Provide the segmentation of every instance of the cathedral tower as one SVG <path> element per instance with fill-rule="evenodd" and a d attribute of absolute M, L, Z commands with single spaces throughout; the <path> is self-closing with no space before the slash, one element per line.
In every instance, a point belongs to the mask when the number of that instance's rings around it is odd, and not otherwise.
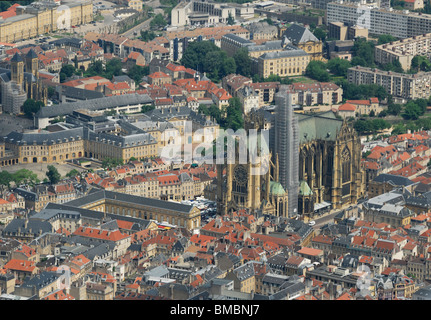
<path fill-rule="evenodd" d="M 17 53 L 15 53 L 11 60 L 11 80 L 16 82 L 16 83 L 20 85 L 23 83 L 24 75 L 24 62 L 21 56 Z"/>
<path fill-rule="evenodd" d="M 38 78 L 39 62 L 39 60 L 37 55 L 34 51 L 33 49 L 30 49 L 25 58 L 25 69 L 27 73 L 31 73 L 37 78 Z"/>

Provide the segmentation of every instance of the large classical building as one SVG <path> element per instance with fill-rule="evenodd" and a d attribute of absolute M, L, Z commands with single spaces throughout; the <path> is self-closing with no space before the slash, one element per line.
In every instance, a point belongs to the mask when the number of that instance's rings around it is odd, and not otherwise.
<path fill-rule="evenodd" d="M 301 47 L 293 45 L 291 40 L 287 39 L 286 37 L 282 40 L 276 40 L 268 41 L 262 44 L 258 45 L 249 40 L 233 34 L 225 34 L 221 40 L 221 49 L 225 51 L 229 56 L 233 56 L 238 50 L 243 49 L 247 50 L 249 56 L 252 60 L 252 73 L 256 73 L 265 78 L 273 74 L 278 75 L 282 77 L 300 75 L 304 74 L 307 66 L 311 59 L 319 59 L 319 51 L 321 56 L 322 51 L 320 42 L 320 49 L 316 49 L 318 46 L 311 44 L 312 40 L 309 41 L 304 38 L 304 42 L 298 43 Z M 305 46 L 306 42 L 309 45 Z M 309 32 L 307 28 L 305 30 Z"/>
<path fill-rule="evenodd" d="M 0 42 L 10 43 L 32 38 L 36 37 L 41 34 L 52 32 L 91 22 L 93 19 L 93 5 L 92 1 L 85 0 L 77 1 L 73 0 L 65 1 L 41 0 L 26 6 L 20 6 L 16 8 L 16 15 L 0 21 Z"/>
<path fill-rule="evenodd" d="M 311 60 L 323 60 L 323 46 L 322 41 L 319 40 L 309 29 L 304 27 L 297 24 L 293 24 L 287 28 L 283 35 L 289 42 L 300 49 L 304 50 L 309 55 Z"/>
<path fill-rule="evenodd" d="M 136 196 L 103 190 L 89 193 L 88 195 L 66 203 L 65 205 L 101 212 L 108 214 L 114 214 L 139 218 L 147 220 L 154 220 L 160 223 L 165 222 L 192 230 L 200 227 L 201 221 L 200 210 L 191 205 L 186 205 L 178 203 Z"/>
<path fill-rule="evenodd" d="M 252 71 L 265 79 L 271 75 L 278 75 L 282 77 L 291 76 L 303 75 L 310 61 L 310 55 L 303 50 L 288 44 L 282 51 L 266 53 L 256 59 L 252 59 Z"/>

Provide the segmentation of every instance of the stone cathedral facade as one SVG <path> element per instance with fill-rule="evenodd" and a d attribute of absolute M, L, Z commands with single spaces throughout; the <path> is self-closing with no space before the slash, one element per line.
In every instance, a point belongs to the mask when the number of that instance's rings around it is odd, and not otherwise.
<path fill-rule="evenodd" d="M 340 209 L 356 203 L 365 193 L 365 176 L 361 164 L 361 143 L 358 135 L 348 122 L 336 118 L 332 111 L 318 114 L 294 114 L 298 118 L 299 140 L 298 167 L 299 177 L 298 200 L 298 214 L 306 219 L 312 219 L 320 208 L 331 208 Z M 219 196 L 223 195 L 226 205 L 236 203 L 239 195 L 235 193 L 235 164 L 229 168 L 224 168 L 225 172 L 224 189 L 219 190 Z M 260 110 L 251 113 L 246 118 L 246 129 L 247 121 L 256 127 L 274 130 L 274 113 Z M 248 181 L 246 190 L 257 199 L 259 194 L 261 199 L 270 199 L 269 195 L 262 193 L 262 183 L 265 179 L 255 181 L 247 177 Z M 278 156 L 274 154 L 274 161 L 269 181 L 278 182 L 279 170 Z M 272 208 L 273 215 L 288 216 L 285 212 L 281 213 Z M 273 188 L 269 188 L 270 194 L 275 194 L 277 187 L 273 183 Z M 288 190 L 284 191 L 283 195 L 287 197 Z M 243 206 L 251 206 L 248 202 Z M 287 199 L 283 204 L 287 204 Z"/>
<path fill-rule="evenodd" d="M 300 149 L 299 154 L 299 175 L 300 187 L 298 199 L 299 214 L 310 216 L 314 214 L 315 204 L 329 204 L 334 208 L 342 208 L 348 205 L 355 204 L 365 193 L 365 178 L 361 163 L 361 145 L 359 137 L 353 128 L 345 121 L 336 118 L 331 111 L 323 114 L 313 115 L 298 114 L 299 120 Z"/>
<path fill-rule="evenodd" d="M 279 167 L 278 158 L 273 162 L 271 153 L 263 155 L 256 151 L 260 161 L 250 161 L 249 157 L 247 163 L 240 163 L 238 155 L 238 148 L 236 148 L 235 159 L 234 163 L 217 164 L 217 201 L 218 213 L 222 215 L 230 213 L 234 211 L 245 209 L 253 213 L 258 212 L 264 214 L 276 215 L 283 217 L 287 217 L 288 201 L 288 192 L 283 188 L 278 179 L 279 171 Z M 246 129 L 256 125 L 248 123 L 246 117 Z"/>

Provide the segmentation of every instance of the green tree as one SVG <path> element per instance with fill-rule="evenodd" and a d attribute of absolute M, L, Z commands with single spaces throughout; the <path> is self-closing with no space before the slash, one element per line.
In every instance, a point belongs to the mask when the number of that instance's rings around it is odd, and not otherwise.
<path fill-rule="evenodd" d="M 40 108 L 44 107 L 44 105 L 42 101 L 36 101 L 33 99 L 27 99 L 24 103 L 22 107 L 23 112 L 27 117 L 31 119 L 33 118 L 33 114 L 37 113 L 40 109 Z"/>
<path fill-rule="evenodd" d="M 74 169 L 73 169 L 67 173 L 66 176 L 67 177 L 71 178 L 76 176 L 80 174 L 78 170 Z"/>
<path fill-rule="evenodd" d="M 384 44 L 396 41 L 399 39 L 391 35 L 387 34 L 384 35 L 380 35 L 378 38 L 378 45 Z"/>
<path fill-rule="evenodd" d="M 232 16 L 230 12 L 229 12 L 227 20 L 227 24 L 229 25 L 233 25 L 235 24 L 235 20 L 233 16 Z"/>
<path fill-rule="evenodd" d="M 53 98 L 53 97 L 56 93 L 55 88 L 51 86 L 50 86 L 47 88 L 48 98 Z"/>
<path fill-rule="evenodd" d="M 74 66 L 70 64 L 66 64 L 68 65 L 65 65 L 61 68 L 60 73 L 63 73 L 67 76 L 65 77 L 70 77 L 74 74 L 76 70 Z"/>
<path fill-rule="evenodd" d="M 142 41 L 147 42 L 151 41 L 155 38 L 157 37 L 157 36 L 154 31 L 146 30 L 142 30 L 140 31 L 141 39 Z"/>
<path fill-rule="evenodd" d="M 313 33 L 316 37 L 317 38 L 322 41 L 322 42 L 326 40 L 327 36 L 327 32 L 321 28 L 318 27 L 314 29 Z"/>
<path fill-rule="evenodd" d="M 148 75 L 149 73 L 149 66 L 144 66 L 134 65 L 133 67 L 128 70 L 127 74 L 130 78 L 134 80 L 137 85 L 139 85 L 139 83 L 141 83 L 143 77 Z"/>
<path fill-rule="evenodd" d="M 371 41 L 367 41 L 365 38 L 361 37 L 356 39 L 353 47 L 352 50 L 354 57 L 353 59 L 352 57 L 352 65 L 358 65 L 356 64 L 359 60 L 360 61 L 359 65 L 369 67 L 374 67 L 374 50 L 375 44 Z M 360 58 L 361 60 L 358 59 L 354 60 L 354 58 Z"/>
<path fill-rule="evenodd" d="M 10 184 L 13 180 L 13 177 L 11 173 L 7 171 L 3 170 L 1 171 L 0 172 L 0 185 L 3 185 L 8 187 L 9 188 L 10 188 Z"/>
<path fill-rule="evenodd" d="M 244 127 L 244 120 L 242 110 L 242 106 L 240 101 L 238 97 L 234 97 L 229 100 L 229 104 L 227 108 L 226 109 L 226 115 L 223 121 L 223 127 L 226 129 L 232 129 L 236 131 L 237 130 Z"/>
<path fill-rule="evenodd" d="M 410 101 L 405 105 L 404 110 L 404 111 L 401 115 L 404 119 L 409 120 L 417 120 L 423 113 L 419 105 L 418 105 L 412 101 Z"/>
<path fill-rule="evenodd" d="M 413 58 L 411 62 L 411 71 L 413 72 L 424 71 L 426 72 L 431 71 L 431 62 L 427 57 L 418 55 L 414 57 Z"/>
<path fill-rule="evenodd" d="M 56 167 L 52 165 L 48 165 L 47 167 L 48 171 L 47 170 L 46 175 L 49 180 L 51 184 L 55 184 L 59 182 L 61 178 L 61 176 L 58 171 Z"/>
<path fill-rule="evenodd" d="M 206 72 L 205 68 L 206 62 L 206 55 L 210 52 L 218 51 L 221 49 L 212 42 L 210 41 L 194 41 L 188 45 L 185 51 L 181 60 L 181 64 L 187 68 L 191 68 L 202 72 Z"/>
<path fill-rule="evenodd" d="M 397 104 L 391 103 L 393 104 L 388 104 L 388 113 L 392 115 L 399 115 L 401 113 L 402 109 L 402 105 L 401 104 Z"/>
<path fill-rule="evenodd" d="M 12 181 L 13 181 L 18 185 L 22 184 L 23 183 L 35 184 L 39 182 L 38 177 L 37 179 L 37 174 L 27 169 L 21 169 L 16 172 L 12 174 Z"/>
<path fill-rule="evenodd" d="M 330 59 L 327 64 L 327 68 L 331 71 L 330 72 L 337 76 L 347 77 L 347 72 L 351 65 L 349 61 L 344 59 L 336 58 L 334 59 Z"/>
<path fill-rule="evenodd" d="M 106 158 L 104 158 L 102 162 L 102 167 L 106 169 L 108 168 L 109 169 L 119 166 L 119 165 L 123 165 L 124 163 L 123 159 L 110 158 L 108 157 Z"/>
<path fill-rule="evenodd" d="M 240 50 L 236 51 L 233 57 L 235 61 L 236 67 L 236 73 L 242 75 L 248 78 L 251 74 L 251 67 L 252 63 L 248 53 L 248 50 L 245 48 L 241 48 Z"/>
<path fill-rule="evenodd" d="M 154 110 L 156 108 L 152 105 L 143 105 L 141 108 L 141 112 L 144 113 Z"/>
<path fill-rule="evenodd" d="M 305 75 L 311 78 L 321 82 L 328 82 L 330 78 L 330 74 L 326 71 L 326 67 L 325 63 L 321 61 L 313 60 L 308 65 L 305 72 Z"/>
<path fill-rule="evenodd" d="M 153 28 L 162 28 L 169 24 L 168 23 L 167 21 L 166 21 L 161 13 L 155 15 L 151 22 L 150 23 L 150 27 Z"/>

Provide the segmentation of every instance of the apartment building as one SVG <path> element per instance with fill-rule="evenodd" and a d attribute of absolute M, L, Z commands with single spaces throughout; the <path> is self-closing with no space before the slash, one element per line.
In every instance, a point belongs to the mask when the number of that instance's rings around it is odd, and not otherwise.
<path fill-rule="evenodd" d="M 343 89 L 335 84 L 333 83 L 319 82 L 310 84 L 302 83 L 297 83 L 287 86 L 292 94 L 292 104 L 296 105 L 305 106 L 309 106 L 317 104 L 322 105 L 326 104 L 328 105 L 332 105 L 341 103 L 342 99 Z"/>
<path fill-rule="evenodd" d="M 423 34 L 404 39 L 398 41 L 380 45 L 375 47 L 375 60 L 377 63 L 384 64 L 391 63 L 396 60 L 398 60 L 405 71 L 409 70 L 411 67 L 411 62 L 414 57 L 418 55 L 429 57 L 431 57 L 430 51 L 429 49 L 431 45 L 431 33 L 426 33 L 428 34 Z"/>
<path fill-rule="evenodd" d="M 357 25 L 368 29 L 369 33 L 380 35 L 385 34 L 389 34 L 395 37 L 402 38 L 407 38 L 431 32 L 431 15 L 415 12 L 411 12 L 408 10 L 395 10 L 391 8 L 380 8 L 375 5 L 362 5 L 359 3 L 344 3 L 340 2 L 331 2 L 327 4 L 327 19 L 328 23 L 335 22 L 342 22 L 351 25 Z"/>
<path fill-rule="evenodd" d="M 423 98 L 428 99 L 431 94 L 430 83 L 431 85 L 431 72 L 420 72 L 416 74 L 406 74 L 380 70 L 379 69 L 356 66 L 355 67 L 349 68 L 347 76 L 348 81 L 357 85 L 364 84 L 376 84 L 385 88 L 388 94 L 390 94 L 395 98 L 402 101 L 412 99 Z"/>

